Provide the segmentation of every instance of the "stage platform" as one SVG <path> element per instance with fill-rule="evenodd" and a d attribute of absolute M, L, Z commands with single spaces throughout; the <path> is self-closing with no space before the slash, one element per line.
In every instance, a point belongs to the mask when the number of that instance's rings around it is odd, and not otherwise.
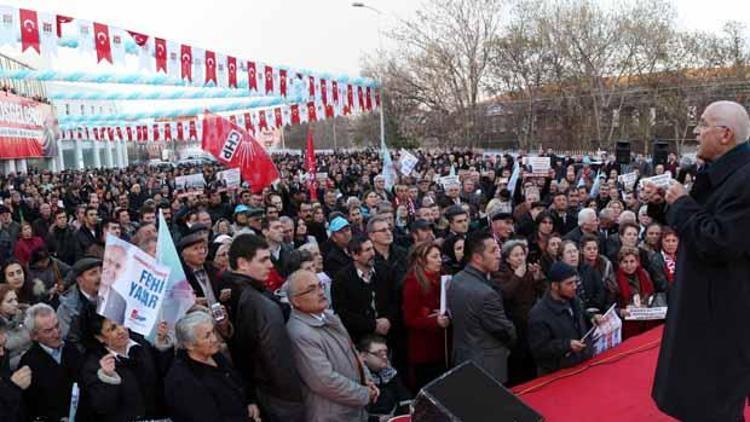
<path fill-rule="evenodd" d="M 545 417 L 547 421 L 607 422 L 630 421 L 674 421 L 674 419 L 661 413 L 650 396 L 663 328 L 660 326 L 638 336 L 631 338 L 614 348 L 578 366 L 559 371 L 515 387 L 512 390 L 518 397 Z M 750 420 L 750 408 L 745 407 L 745 418 Z"/>

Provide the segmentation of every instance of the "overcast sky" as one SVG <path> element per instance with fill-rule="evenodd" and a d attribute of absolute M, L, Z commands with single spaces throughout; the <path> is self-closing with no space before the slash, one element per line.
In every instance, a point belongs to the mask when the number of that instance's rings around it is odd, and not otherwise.
<path fill-rule="evenodd" d="M 378 15 L 370 10 L 352 7 L 349 0 L 270 0 L 263 2 L 252 0 L 185 0 L 181 1 L 149 0 L 0 0 L 2 3 L 97 21 L 243 57 L 275 64 L 304 68 L 325 72 L 359 74 L 362 55 L 378 47 Z M 741 0 L 713 0 L 709 2 L 693 0 L 676 0 L 680 23 L 684 27 L 711 31 L 718 30 L 724 21 L 743 17 L 750 25 L 750 2 Z M 383 28 L 393 25 L 397 18 L 410 18 L 423 2 L 419 0 L 372 0 L 365 3 L 382 11 L 381 22 Z"/>

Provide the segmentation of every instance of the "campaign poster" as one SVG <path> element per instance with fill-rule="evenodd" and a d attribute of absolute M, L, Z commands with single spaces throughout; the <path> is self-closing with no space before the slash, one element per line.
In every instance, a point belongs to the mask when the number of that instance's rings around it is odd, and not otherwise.
<path fill-rule="evenodd" d="M 597 355 L 616 346 L 622 342 L 622 321 L 617 314 L 614 304 L 609 309 L 603 316 L 601 321 L 594 331 L 593 338 L 594 355 Z"/>
<path fill-rule="evenodd" d="M 52 106 L 27 98 L 8 93 L 0 93 L 0 159 L 13 159 L 51 157 L 57 155 L 57 144 L 60 137 L 60 130 Z"/>
<path fill-rule="evenodd" d="M 97 308 L 98 313 L 142 335 L 148 335 L 156 324 L 166 289 L 167 280 L 170 273 L 170 268 L 157 262 L 154 258 L 134 245 L 113 236 L 108 235 L 106 240 Z"/>

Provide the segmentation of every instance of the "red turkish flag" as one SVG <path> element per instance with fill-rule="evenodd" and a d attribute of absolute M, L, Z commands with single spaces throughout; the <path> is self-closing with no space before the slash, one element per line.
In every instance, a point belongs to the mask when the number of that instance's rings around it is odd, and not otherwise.
<path fill-rule="evenodd" d="M 375 93 L 375 103 L 376 107 L 380 107 L 381 103 L 380 90 L 376 90 Z"/>
<path fill-rule="evenodd" d="M 317 201 L 317 177 L 316 179 L 317 171 L 314 146 L 313 134 L 311 128 L 308 126 L 307 141 L 307 147 L 305 155 L 305 167 L 307 174 L 307 184 L 311 201 Z"/>
<path fill-rule="evenodd" d="M 315 102 L 311 101 L 307 103 L 308 113 L 308 121 L 311 122 L 317 121 L 316 110 Z"/>
<path fill-rule="evenodd" d="M 291 114 L 291 123 L 292 125 L 296 124 L 300 124 L 299 104 L 294 104 L 290 106 Z"/>
<path fill-rule="evenodd" d="M 315 95 L 315 81 L 314 76 L 309 76 L 309 84 L 308 82 L 309 88 L 309 95 L 310 97 L 314 97 Z"/>
<path fill-rule="evenodd" d="M 39 29 L 36 11 L 24 9 L 19 9 L 19 18 L 21 34 L 22 48 L 22 52 L 26 51 L 26 49 L 31 47 L 37 51 L 37 53 L 41 53 L 40 48 L 40 38 Z"/>
<path fill-rule="evenodd" d="M 73 18 L 71 17 L 60 15 L 56 15 L 56 33 L 59 38 L 63 37 L 62 36 L 62 24 L 68 23 L 72 22 Z"/>
<path fill-rule="evenodd" d="M 84 128 L 85 134 L 85 139 L 89 139 L 91 138 L 89 132 L 89 128 L 87 127 Z"/>
<path fill-rule="evenodd" d="M 326 80 L 321 78 L 320 82 L 321 88 L 321 98 L 324 105 L 327 105 L 328 101 L 327 94 Z"/>
<path fill-rule="evenodd" d="M 154 141 L 158 141 L 159 139 L 159 128 L 158 124 L 153 124 L 153 139 Z"/>
<path fill-rule="evenodd" d="M 346 93 L 347 97 L 347 105 L 350 112 L 353 105 L 353 88 L 351 84 L 348 84 Z"/>
<path fill-rule="evenodd" d="M 183 80 L 187 79 L 188 81 L 192 82 L 192 51 L 190 46 L 182 44 L 181 47 L 181 57 L 180 55 L 181 63 L 181 76 Z"/>
<path fill-rule="evenodd" d="M 269 94 L 273 92 L 273 70 L 271 66 L 265 66 L 264 74 L 265 84 L 265 94 Z"/>
<path fill-rule="evenodd" d="M 329 104 L 325 106 L 325 117 L 328 118 L 334 118 L 335 116 L 334 110 L 334 106 L 331 104 Z"/>
<path fill-rule="evenodd" d="M 98 141 L 100 140 L 99 132 L 99 128 L 95 128 L 97 127 L 93 128 L 94 139 Z"/>
<path fill-rule="evenodd" d="M 197 140 L 197 136 L 196 121 L 194 120 L 190 120 L 189 125 L 189 140 Z"/>
<path fill-rule="evenodd" d="M 136 138 L 138 142 L 142 141 L 143 135 L 141 126 L 137 126 L 136 129 Z"/>
<path fill-rule="evenodd" d="M 252 90 L 256 91 L 258 90 L 257 85 L 256 65 L 255 62 L 249 62 L 247 63 L 248 69 L 248 88 Z"/>
<path fill-rule="evenodd" d="M 334 104 L 338 104 L 339 102 L 339 96 L 338 85 L 337 81 L 332 81 L 332 95 Z"/>
<path fill-rule="evenodd" d="M 244 113 L 245 128 L 247 132 L 253 134 L 255 133 L 255 129 L 253 125 L 252 118 L 250 113 Z"/>
<path fill-rule="evenodd" d="M 278 107 L 274 109 L 274 120 L 275 126 L 276 128 L 280 128 L 283 126 L 282 109 Z"/>
<path fill-rule="evenodd" d="M 258 120 L 259 118 L 258 126 L 260 130 L 268 130 L 267 120 L 266 119 L 265 110 L 260 110 L 258 114 Z"/>
<path fill-rule="evenodd" d="M 177 122 L 177 140 L 184 140 L 184 131 L 182 122 Z"/>
<path fill-rule="evenodd" d="M 133 139 L 132 127 L 128 126 L 126 129 L 127 136 L 127 140 L 130 141 L 134 140 Z"/>
<path fill-rule="evenodd" d="M 112 59 L 110 39 L 107 25 L 96 23 L 93 24 L 94 28 L 94 38 L 97 55 L 97 64 L 103 60 L 106 60 L 113 64 Z"/>
<path fill-rule="evenodd" d="M 112 141 L 114 140 L 114 130 L 112 127 L 108 127 L 107 129 L 107 133 L 109 137 L 109 140 Z"/>
<path fill-rule="evenodd" d="M 234 115 L 230 115 L 229 118 L 230 122 L 233 124 L 237 124 L 236 116 Z"/>
<path fill-rule="evenodd" d="M 205 83 L 213 82 L 215 84 L 217 83 L 216 68 L 216 61 L 215 52 L 207 50 L 205 52 L 205 69 L 206 67 L 205 76 Z"/>
<path fill-rule="evenodd" d="M 131 36 L 136 44 L 140 47 L 143 47 L 147 42 L 149 38 L 147 35 L 139 33 L 132 31 L 127 31 Z"/>
<path fill-rule="evenodd" d="M 280 93 L 283 97 L 287 95 L 287 71 L 283 69 L 279 69 L 280 87 Z"/>
<path fill-rule="evenodd" d="M 118 139 L 123 140 L 123 135 L 122 129 L 119 125 L 116 129 L 116 131 Z"/>
<path fill-rule="evenodd" d="M 372 94 L 370 86 L 366 87 L 366 97 L 365 95 L 366 103 L 366 108 L 368 111 L 372 110 Z"/>
<path fill-rule="evenodd" d="M 166 75 L 167 71 L 167 47 L 165 39 L 155 38 L 155 47 L 156 69 L 157 73 L 162 69 Z"/>
<path fill-rule="evenodd" d="M 172 141 L 172 137 L 171 126 L 169 123 L 165 123 L 164 128 L 164 137 L 165 141 Z"/>
<path fill-rule="evenodd" d="M 357 89 L 357 95 L 359 108 L 360 110 L 364 110 L 365 108 L 364 100 L 363 91 L 361 86 L 358 86 Z"/>
<path fill-rule="evenodd" d="M 231 56 L 227 56 L 228 81 L 228 85 L 233 88 L 237 88 L 237 73 L 236 58 Z"/>
<path fill-rule="evenodd" d="M 255 138 L 242 128 L 219 116 L 207 113 L 203 125 L 203 137 L 202 146 L 203 150 L 210 153 L 222 163 L 231 168 L 239 168 L 243 179 L 249 183 L 251 190 L 255 193 L 261 193 L 264 188 L 270 185 L 279 178 L 278 170 L 263 147 Z"/>

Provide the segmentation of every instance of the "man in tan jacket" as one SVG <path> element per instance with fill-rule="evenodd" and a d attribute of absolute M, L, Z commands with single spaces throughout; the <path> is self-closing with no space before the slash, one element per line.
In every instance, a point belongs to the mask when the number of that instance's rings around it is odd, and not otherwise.
<path fill-rule="evenodd" d="M 293 308 L 287 327 L 292 343 L 297 370 L 302 380 L 307 420 L 312 422 L 333 421 L 364 421 L 368 418 L 365 408 L 368 403 L 377 399 L 379 391 L 375 385 L 366 381 L 363 365 L 355 351 L 350 338 L 340 319 L 328 307 L 328 303 L 321 284 L 315 274 L 309 271 L 299 270 L 291 275 L 288 280 L 288 296 Z"/>

